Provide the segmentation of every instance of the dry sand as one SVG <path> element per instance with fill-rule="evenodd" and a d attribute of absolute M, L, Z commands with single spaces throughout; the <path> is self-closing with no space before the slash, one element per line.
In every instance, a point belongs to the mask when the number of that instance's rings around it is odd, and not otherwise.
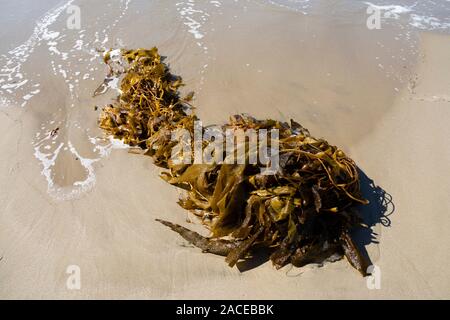
<path fill-rule="evenodd" d="M 176 235 L 154 221 L 159 217 L 186 225 L 187 213 L 175 204 L 181 193 L 158 178 L 159 171 L 149 158 L 128 154 L 126 150 L 115 150 L 102 157 L 90 138 L 102 135 L 96 128 L 94 105 L 106 103 L 113 95 L 93 99 L 91 95 L 106 71 L 101 67 L 89 73 L 93 79 L 76 85 L 73 97 L 62 77 L 46 72 L 49 62 L 48 47 L 37 47 L 23 73 L 40 74 L 41 92 L 25 107 L 10 105 L 0 108 L 0 288 L 0 298 L 123 298 L 156 299 L 194 298 L 207 299 L 313 299 L 450 298 L 450 275 L 445 271 L 449 263 L 450 157 L 448 120 L 450 116 L 450 42 L 448 36 L 422 33 L 417 38 L 417 52 L 405 53 L 406 63 L 394 65 L 391 78 L 381 71 L 375 56 L 384 64 L 390 57 L 361 30 L 352 25 L 335 29 L 322 21 L 285 10 L 252 3 L 246 11 L 240 7 L 224 6 L 215 16 L 214 30 L 200 40 L 187 33 L 176 11 L 167 9 L 161 1 L 150 4 L 132 4 L 119 23 L 120 28 L 111 27 L 106 45 L 117 46 L 119 42 L 129 47 L 146 47 L 158 45 L 175 72 L 184 76 L 188 90 L 197 90 L 198 115 L 208 124 L 224 122 L 233 113 L 246 112 L 261 118 L 295 119 L 311 129 L 312 133 L 343 147 L 365 172 L 364 188 L 373 205 L 362 212 L 373 225 L 376 243 L 368 243 L 368 235 L 359 235 L 373 262 L 381 269 L 381 290 L 368 290 L 365 280 L 344 261 L 316 268 L 274 270 L 269 262 L 248 270 L 229 269 L 222 258 L 204 254 L 189 246 Z M 70 74 L 100 65 L 100 59 L 79 61 L 75 54 L 65 61 L 58 56 L 50 56 Z M 48 143 L 51 154 L 64 142 L 61 150 L 48 170 L 50 185 L 42 173 L 45 166 L 36 157 L 36 149 L 44 154 Z M 81 268 L 81 290 L 68 290 L 66 269 L 71 264 Z M 382 211 L 370 186 L 369 177 L 386 192 L 385 199 L 393 198 Z M 376 35 L 395 51 L 402 46 L 383 35 Z M 148 21 L 136 11 L 161 13 L 157 19 Z M 383 211 L 389 215 L 390 226 L 383 226 L 378 215 Z M 60 130 L 55 140 L 44 140 L 58 125 Z M 244 16 L 229 27 L 229 20 L 238 12 Z M 63 28 L 64 21 L 56 21 L 52 28 Z M 112 16 L 118 16 L 117 8 L 110 8 Z M 76 181 L 85 181 L 84 186 L 73 186 Z M 96 159 L 94 163 L 85 163 L 86 159 Z M 89 11 L 98 12 L 100 5 Z"/>

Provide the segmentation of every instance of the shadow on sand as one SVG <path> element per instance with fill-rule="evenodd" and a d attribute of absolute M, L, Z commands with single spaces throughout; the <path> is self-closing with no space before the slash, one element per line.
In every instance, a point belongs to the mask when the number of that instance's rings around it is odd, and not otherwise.
<path fill-rule="evenodd" d="M 367 254 L 366 246 L 379 243 L 381 235 L 374 231 L 375 226 L 380 225 L 383 227 L 391 227 L 391 221 L 390 216 L 395 212 L 395 207 L 392 196 L 386 191 L 379 186 L 360 169 L 359 170 L 362 196 L 369 201 L 369 205 L 363 206 L 359 206 L 357 209 L 368 228 L 361 228 L 355 231 L 352 235 L 362 254 L 365 255 L 372 264 L 371 257 Z"/>

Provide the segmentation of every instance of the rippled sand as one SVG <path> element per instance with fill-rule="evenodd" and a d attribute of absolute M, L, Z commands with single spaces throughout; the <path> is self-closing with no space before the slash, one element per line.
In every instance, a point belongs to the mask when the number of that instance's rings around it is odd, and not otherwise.
<path fill-rule="evenodd" d="M 47 1 L 41 6 L 10 4 L 1 14 L 1 23 L 15 33 L 2 31 L 0 49 L 0 175 L 0 297 L 5 298 L 332 298 L 450 298 L 450 280 L 444 269 L 450 261 L 448 228 L 450 153 L 447 141 L 450 134 L 447 123 L 450 111 L 450 48 L 448 36 L 422 32 L 408 21 L 406 27 L 390 17 L 380 30 L 371 31 L 366 28 L 367 13 L 362 8 L 331 14 L 326 6 L 317 6 L 306 12 L 310 5 L 307 1 L 295 10 L 271 1 L 178 1 L 123 1 L 109 6 L 107 1 L 70 1 L 59 5 L 57 1 Z M 154 218 L 164 218 L 187 225 L 187 214 L 175 204 L 181 193 L 158 178 L 159 171 L 148 158 L 129 154 L 119 142 L 106 139 L 97 127 L 98 111 L 93 108 L 108 103 L 115 95 L 114 91 L 96 98 L 91 96 L 106 75 L 100 51 L 107 48 L 133 48 L 158 46 L 175 74 L 182 75 L 187 85 L 185 91 L 196 91 L 197 112 L 205 124 L 224 123 L 229 115 L 245 112 L 260 118 L 295 119 L 310 129 L 312 133 L 342 147 L 357 161 L 364 173 L 393 198 L 386 210 L 392 225 L 386 228 L 375 216 L 382 209 L 374 205 L 364 212 L 373 222 L 376 243 L 361 235 L 362 243 L 383 274 L 381 290 L 368 290 L 366 282 L 344 261 L 316 269 L 274 271 L 269 262 L 243 273 L 227 267 L 222 258 L 203 254 L 187 246 L 174 234 L 154 222 Z M 82 275 L 82 290 L 67 290 L 68 265 L 79 265 Z M 67 9 L 74 4 L 81 8 L 81 30 L 67 30 Z"/>

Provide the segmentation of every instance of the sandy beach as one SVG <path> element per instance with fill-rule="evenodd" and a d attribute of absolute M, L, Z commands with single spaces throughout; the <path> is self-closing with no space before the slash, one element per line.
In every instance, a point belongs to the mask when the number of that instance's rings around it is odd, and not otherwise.
<path fill-rule="evenodd" d="M 106 1 L 89 2 L 82 0 L 63 2 L 46 0 L 44 5 L 32 7 L 33 0 L 9 3 L 1 13 L 0 50 L 0 241 L 0 299 L 401 299 L 450 299 L 450 275 L 446 270 L 450 262 L 450 178 L 450 126 L 450 31 L 444 28 L 446 21 L 440 20 L 442 28 L 432 28 L 417 17 L 420 12 L 382 9 L 393 14 L 384 19 L 380 31 L 366 28 L 367 5 L 331 8 L 327 1 L 301 2 L 295 7 L 288 7 L 289 1 L 184 1 L 117 1 L 108 5 Z M 94 98 L 93 93 L 108 73 L 99 50 L 113 48 L 149 48 L 157 46 L 174 73 L 182 76 L 186 84 L 183 92 L 195 91 L 196 112 L 205 124 L 224 124 L 232 114 L 247 113 L 259 118 L 295 119 L 317 136 L 339 146 L 355 160 L 361 170 L 363 193 L 372 203 L 361 211 L 374 234 L 358 234 L 357 238 L 381 273 L 381 289 L 369 290 L 367 283 L 346 261 L 298 269 L 289 266 L 277 271 L 270 262 L 230 269 L 221 257 L 204 254 L 156 222 L 155 218 L 163 218 L 205 232 L 176 202 L 183 193 L 162 180 L 150 157 L 130 154 L 124 145 L 108 139 L 97 126 L 99 110 L 117 95 L 113 90 Z M 68 10 L 73 4 L 81 9 L 81 30 L 67 28 Z M 81 290 L 69 290 L 67 268 L 78 265 L 81 273 Z"/>

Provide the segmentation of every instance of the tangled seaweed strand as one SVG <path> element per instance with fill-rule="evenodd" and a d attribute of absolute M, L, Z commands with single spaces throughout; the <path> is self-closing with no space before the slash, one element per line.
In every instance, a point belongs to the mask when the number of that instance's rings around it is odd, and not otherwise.
<path fill-rule="evenodd" d="M 323 140 L 314 138 L 305 128 L 292 120 L 290 124 L 272 120 L 257 120 L 249 116 L 235 116 L 222 128 L 248 130 L 279 129 L 279 141 L 280 171 L 270 176 L 261 174 L 261 165 L 249 164 L 175 164 L 171 159 L 173 149 L 178 142 L 171 140 L 171 133 L 178 129 L 186 129 L 193 137 L 194 123 L 197 119 L 190 104 L 193 94 L 180 98 L 179 89 L 183 84 L 182 79 L 171 74 L 167 65 L 163 63 L 157 49 L 123 50 L 113 58 L 112 52 L 105 53 L 105 62 L 110 67 L 110 75 L 123 75 L 120 86 L 121 92 L 116 103 L 104 107 L 98 124 L 105 132 L 152 157 L 157 165 L 168 170 L 161 175 L 168 183 L 187 190 L 187 196 L 179 202 L 181 206 L 197 215 L 212 234 L 210 238 L 206 238 L 181 226 L 163 220 L 159 221 L 181 235 L 185 239 L 205 252 L 226 256 L 226 262 L 232 267 L 242 259 L 249 259 L 256 248 L 264 248 L 270 251 L 273 264 L 277 269 L 289 264 L 299 267 L 316 262 L 322 262 L 332 256 L 346 256 L 351 265 L 365 276 L 368 263 L 358 250 L 350 235 L 350 230 L 362 226 L 362 222 L 354 208 L 357 204 L 368 204 L 361 198 L 358 172 L 355 164 L 343 151 Z"/>

